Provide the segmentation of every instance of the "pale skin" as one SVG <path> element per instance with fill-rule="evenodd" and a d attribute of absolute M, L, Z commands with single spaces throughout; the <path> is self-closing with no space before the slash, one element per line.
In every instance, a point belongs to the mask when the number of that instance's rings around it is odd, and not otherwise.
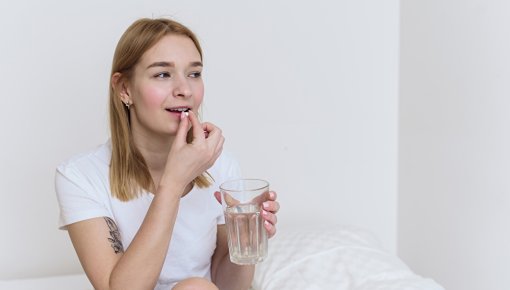
<path fill-rule="evenodd" d="M 199 52 L 188 37 L 177 35 L 167 35 L 145 53 L 135 67 L 132 78 L 128 80 L 119 73 L 112 75 L 112 84 L 122 101 L 131 104 L 130 111 L 131 128 L 134 142 L 146 160 L 151 175 L 157 187 L 153 200 L 142 224 L 128 248 L 124 249 L 121 243 L 113 220 L 106 218 L 95 218 L 68 225 L 69 234 L 84 270 L 96 290 L 132 289 L 154 289 L 164 262 L 172 234 L 181 197 L 189 192 L 193 179 L 212 166 L 221 153 L 224 141 L 221 130 L 213 124 L 199 121 L 195 113 L 203 100 L 204 89 L 201 77 L 202 64 Z M 219 225 L 217 231 L 217 246 L 211 261 L 211 282 L 203 278 L 191 277 L 177 284 L 173 290 L 200 289 L 244 290 L 250 287 L 254 272 L 254 266 L 240 266 L 230 262 L 225 225 Z M 276 193 L 272 191 L 267 194 L 262 213 L 269 238 L 275 235 L 277 222 L 276 213 L 279 209 L 279 204 L 276 200 Z M 170 112 L 167 108 L 185 107 L 190 109 L 189 114 Z M 191 129 L 193 137 L 192 143 L 186 143 L 186 133 Z M 216 198 L 220 201 L 219 192 L 214 192 Z"/>

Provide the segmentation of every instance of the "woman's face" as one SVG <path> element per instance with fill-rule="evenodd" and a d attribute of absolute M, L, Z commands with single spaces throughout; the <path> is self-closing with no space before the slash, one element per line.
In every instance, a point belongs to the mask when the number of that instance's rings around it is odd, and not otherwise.
<path fill-rule="evenodd" d="M 145 53 L 135 67 L 133 76 L 127 88 L 129 96 L 133 105 L 130 110 L 131 126 L 134 134 L 140 136 L 167 135 L 175 135 L 180 121 L 181 110 L 190 109 L 196 113 L 203 99 L 204 87 L 201 75 L 202 71 L 202 64 L 199 52 L 191 39 L 181 35 L 168 35 L 164 37 Z"/>

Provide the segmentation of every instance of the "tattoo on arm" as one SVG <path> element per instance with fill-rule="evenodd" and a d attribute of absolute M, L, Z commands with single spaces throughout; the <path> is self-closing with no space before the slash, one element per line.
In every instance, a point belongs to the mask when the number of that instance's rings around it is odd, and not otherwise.
<path fill-rule="evenodd" d="M 108 217 L 104 217 L 105 220 L 109 228 L 110 235 L 111 237 L 107 240 L 111 242 L 112 249 L 113 248 L 115 253 L 123 253 L 124 251 L 122 243 L 120 237 L 120 233 L 118 228 L 114 221 L 110 218 Z"/>

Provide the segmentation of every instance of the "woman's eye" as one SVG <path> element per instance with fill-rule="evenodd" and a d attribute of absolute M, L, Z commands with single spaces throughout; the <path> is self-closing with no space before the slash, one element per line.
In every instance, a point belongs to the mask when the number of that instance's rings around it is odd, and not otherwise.
<path fill-rule="evenodd" d="M 162 72 L 157 74 L 153 77 L 160 78 L 166 78 L 170 77 L 170 74 L 167 72 Z"/>
<path fill-rule="evenodd" d="M 190 74 L 190 77 L 194 78 L 198 78 L 201 77 L 202 73 L 200 72 L 194 72 Z"/>

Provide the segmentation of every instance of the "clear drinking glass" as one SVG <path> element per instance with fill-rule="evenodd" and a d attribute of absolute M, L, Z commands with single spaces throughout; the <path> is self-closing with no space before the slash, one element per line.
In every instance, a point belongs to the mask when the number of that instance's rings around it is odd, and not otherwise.
<path fill-rule="evenodd" d="M 267 235 L 261 212 L 262 208 L 262 204 L 266 199 L 266 195 L 269 190 L 269 184 L 267 181 L 258 179 L 238 179 L 225 182 L 220 187 L 222 198 L 222 202 L 226 223 L 228 235 L 228 243 L 230 255 L 230 260 L 234 263 L 242 265 L 255 264 L 262 261 L 267 255 L 268 249 Z"/>

